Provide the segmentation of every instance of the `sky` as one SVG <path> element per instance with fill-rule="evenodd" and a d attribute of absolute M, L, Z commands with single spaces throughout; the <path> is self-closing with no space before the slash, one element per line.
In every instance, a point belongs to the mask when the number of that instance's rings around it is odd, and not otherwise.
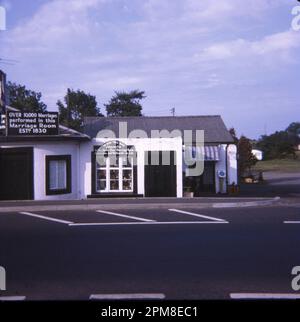
<path fill-rule="evenodd" d="M 8 80 L 24 85 L 43 94 L 42 98 L 51 112 L 57 110 L 56 102 L 65 95 L 67 88 L 80 89 L 96 96 L 101 111 L 105 112 L 104 106 L 116 91 L 145 90 L 147 97 L 143 102 L 143 113 L 148 116 L 158 116 L 171 115 L 170 108 L 176 108 L 176 115 L 221 115 L 227 127 L 234 127 L 239 135 L 245 135 L 251 138 L 285 129 L 291 122 L 300 121 L 300 92 L 299 88 L 300 72 L 300 32 L 292 28 L 292 21 L 297 18 L 292 13 L 293 8 L 300 5 L 297 0 L 77 0 L 0 0 L 0 5 L 6 7 L 7 25 L 6 31 L 0 31 L 0 58 L 13 59 L 18 62 L 13 65 L 0 64 L 0 68 L 7 73 Z"/>

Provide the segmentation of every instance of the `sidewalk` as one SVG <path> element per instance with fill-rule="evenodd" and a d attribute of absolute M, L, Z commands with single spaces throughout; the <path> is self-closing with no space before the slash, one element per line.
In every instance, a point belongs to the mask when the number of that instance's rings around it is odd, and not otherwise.
<path fill-rule="evenodd" d="M 178 207 L 189 208 L 219 208 L 238 207 L 257 206 L 270 205 L 279 201 L 280 197 L 272 198 L 263 198 L 229 197 L 200 197 L 196 198 L 118 198 L 114 199 L 110 198 L 80 200 L 40 201 L 0 201 L 0 213 L 26 211 L 55 211 L 107 209 L 138 209 L 145 208 L 149 209 L 154 208 L 168 208 L 174 204 Z"/>

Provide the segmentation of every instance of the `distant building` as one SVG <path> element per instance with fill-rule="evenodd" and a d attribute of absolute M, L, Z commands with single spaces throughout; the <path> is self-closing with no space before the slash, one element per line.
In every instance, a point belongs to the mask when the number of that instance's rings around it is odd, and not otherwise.
<path fill-rule="evenodd" d="M 254 150 L 253 148 L 252 153 L 256 158 L 258 161 L 264 160 L 263 159 L 263 151 L 255 149 Z"/>

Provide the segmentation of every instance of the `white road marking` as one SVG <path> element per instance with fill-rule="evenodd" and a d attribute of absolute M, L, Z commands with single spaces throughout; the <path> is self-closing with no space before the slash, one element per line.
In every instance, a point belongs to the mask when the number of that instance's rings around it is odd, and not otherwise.
<path fill-rule="evenodd" d="M 300 299 L 300 294 L 288 293 L 231 293 L 230 295 L 231 299 Z"/>
<path fill-rule="evenodd" d="M 169 211 L 185 214 L 192 216 L 198 217 L 204 219 L 212 220 L 217 222 L 228 223 L 227 221 L 222 219 L 209 216 L 202 215 L 194 213 L 181 210 L 175 209 L 169 209 Z"/>
<path fill-rule="evenodd" d="M 0 297 L 0 302 L 3 301 L 23 301 L 27 298 L 24 296 L 2 296 L 4 297 Z"/>
<path fill-rule="evenodd" d="M 154 221 L 152 222 L 124 222 L 104 223 L 75 223 L 69 224 L 70 227 L 81 226 L 113 226 L 132 225 L 167 225 L 186 224 L 225 224 L 229 222 L 224 221 L 209 221 L 211 222 L 205 221 L 207 222 L 199 221 L 186 221 L 166 222 L 158 222 Z"/>
<path fill-rule="evenodd" d="M 300 221 L 284 221 L 285 224 L 300 224 Z"/>
<path fill-rule="evenodd" d="M 45 219 L 44 220 L 56 222 L 64 224 L 73 224 L 73 222 L 62 220 L 54 218 L 49 217 L 36 214 L 35 214 L 28 212 L 20 212 L 20 214 L 29 216 L 41 219 Z"/>
<path fill-rule="evenodd" d="M 116 216 L 125 218 L 132 219 L 145 222 L 155 222 L 155 220 L 152 220 L 138 217 L 126 215 L 118 213 L 111 212 L 109 211 L 97 210 L 98 213 L 100 213 Z"/>
<path fill-rule="evenodd" d="M 88 298 L 91 300 L 115 300 L 134 299 L 165 299 L 165 294 L 161 293 L 135 293 L 133 294 L 93 294 Z"/>

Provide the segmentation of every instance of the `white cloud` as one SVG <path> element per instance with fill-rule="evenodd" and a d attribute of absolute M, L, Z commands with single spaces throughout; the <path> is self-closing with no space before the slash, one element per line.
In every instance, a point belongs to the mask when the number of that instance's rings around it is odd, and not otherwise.
<path fill-rule="evenodd" d="M 286 58 L 290 51 L 300 46 L 300 34 L 292 30 L 288 30 L 288 31 L 277 33 L 263 37 L 261 40 L 255 41 L 251 41 L 243 39 L 238 39 L 227 42 L 216 43 L 204 49 L 198 54 L 196 55 L 196 59 L 202 61 L 225 60 L 233 58 L 236 60 L 238 58 L 253 57 L 257 56 L 259 57 L 266 56 L 271 57 L 272 54 L 280 54 L 282 58 Z M 277 61 L 278 56 L 273 56 L 274 61 Z"/>
<path fill-rule="evenodd" d="M 263 93 L 268 85 L 273 91 L 272 84 L 279 83 L 294 68 L 286 64 L 299 57 L 300 32 L 285 31 L 290 25 L 289 17 L 291 9 L 290 1 L 284 0 L 86 0 L 51 0 L 42 5 L 33 16 L 13 29 L 4 33 L 1 41 L 0 56 L 16 59 L 21 62 L 7 70 L 9 79 L 28 85 L 28 87 L 42 92 L 50 109 L 55 108 L 56 101 L 64 95 L 67 87 L 84 90 L 96 95 L 100 105 L 108 100 L 115 90 L 139 88 L 147 91 L 148 98 L 145 104 L 152 110 L 176 105 L 179 113 L 217 113 L 225 107 L 228 115 L 239 116 L 241 103 L 245 96 L 251 95 L 259 100 L 259 88 Z M 276 94 L 276 100 L 280 95 L 280 90 Z"/>
<path fill-rule="evenodd" d="M 91 23 L 87 12 L 108 0 L 68 0 L 68 2 L 61 0 L 54 0 L 41 6 L 34 16 L 30 18 L 27 22 L 23 22 L 14 29 L 6 32 L 4 40 L 8 51 L 13 49 L 15 55 L 22 55 L 24 51 L 25 54 L 30 52 L 35 53 L 57 51 L 66 44 L 67 45 L 74 42 L 80 42 L 84 37 L 88 36 L 91 28 Z"/>
<path fill-rule="evenodd" d="M 265 14 L 265 12 L 271 9 L 287 4 L 287 0 L 246 0 L 248 1 L 240 0 L 224 0 L 220 1 L 202 0 L 186 0 L 186 12 L 188 16 L 201 19 L 211 19 L 215 21 L 222 21 L 227 18 L 234 17 L 248 16 L 255 17 Z"/>

